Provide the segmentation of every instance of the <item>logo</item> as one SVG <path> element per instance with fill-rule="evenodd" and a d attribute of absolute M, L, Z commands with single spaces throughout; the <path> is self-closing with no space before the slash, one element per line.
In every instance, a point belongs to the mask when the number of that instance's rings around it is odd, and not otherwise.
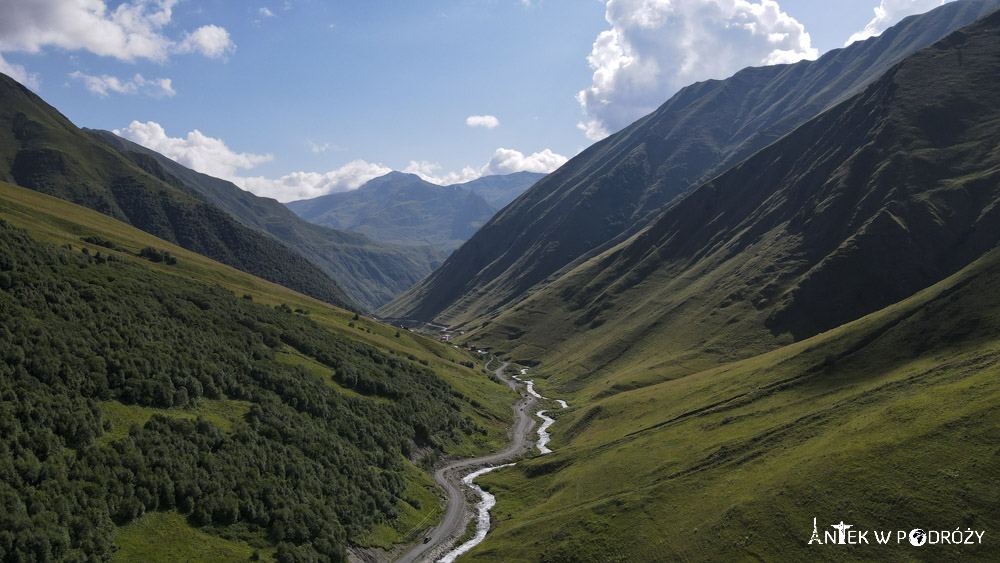
<path fill-rule="evenodd" d="M 909 530 L 858 530 L 854 524 L 847 524 L 842 520 L 836 524 L 831 524 L 821 532 L 818 523 L 818 518 L 814 518 L 812 533 L 807 545 L 834 546 L 887 545 L 894 543 L 901 546 L 908 544 L 914 547 L 921 547 L 927 545 L 973 545 L 982 544 L 986 532 L 970 529 L 941 530 L 917 528 Z"/>

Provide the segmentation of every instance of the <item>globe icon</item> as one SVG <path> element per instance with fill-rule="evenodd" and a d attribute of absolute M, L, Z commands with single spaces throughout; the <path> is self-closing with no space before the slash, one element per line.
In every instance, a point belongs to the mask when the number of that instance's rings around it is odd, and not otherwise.
<path fill-rule="evenodd" d="M 909 538 L 910 543 L 914 546 L 921 546 L 925 544 L 927 539 L 927 535 L 923 530 L 919 529 L 915 529 L 910 532 Z"/>

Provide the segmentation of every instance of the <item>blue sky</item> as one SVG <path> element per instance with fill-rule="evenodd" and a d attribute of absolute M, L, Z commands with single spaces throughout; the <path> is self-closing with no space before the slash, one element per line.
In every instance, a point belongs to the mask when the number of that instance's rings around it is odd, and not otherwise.
<path fill-rule="evenodd" d="M 655 108 L 679 88 L 695 80 L 724 77 L 745 66 L 812 58 L 840 46 L 867 27 L 875 34 L 905 16 L 939 6 L 941 0 L 619 0 L 452 0 L 440 2 L 280 0 L 253 1 L 135 0 L 0 0 L 0 69 L 26 83 L 78 125 L 113 130 L 202 171 L 233 180 L 254 192 L 287 200 L 347 189 L 390 169 L 414 171 L 439 182 L 464 181 L 483 174 L 552 169 L 593 142 Z"/>

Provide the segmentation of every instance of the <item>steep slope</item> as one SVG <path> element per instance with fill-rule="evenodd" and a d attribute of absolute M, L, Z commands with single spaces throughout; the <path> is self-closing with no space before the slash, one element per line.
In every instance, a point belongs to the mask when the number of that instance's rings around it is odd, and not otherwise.
<path fill-rule="evenodd" d="M 446 254 L 428 246 L 408 246 L 404 248 L 378 241 L 363 235 L 319 226 L 301 219 L 276 200 L 257 196 L 241 189 L 232 183 L 191 170 L 160 154 L 106 131 L 94 131 L 115 146 L 125 151 L 135 164 L 164 181 L 186 189 L 228 212 L 245 225 L 269 234 L 311 261 L 336 280 L 356 302 L 372 310 L 388 301 L 427 275 L 444 260 Z"/>
<path fill-rule="evenodd" d="M 583 264 L 488 324 L 475 337 L 526 358 L 546 361 L 582 375 L 610 369 L 625 387 L 647 384 L 678 370 L 697 370 L 721 360 L 734 359 L 817 334 L 899 301 L 965 267 L 1000 242 L 1000 53 L 1000 11 L 907 58 L 862 93 L 823 114 L 697 190 L 628 241 Z M 602 376 L 590 391 L 603 394 L 621 389 Z"/>
<path fill-rule="evenodd" d="M 359 232 L 381 241 L 401 245 L 417 245 L 426 244 L 448 253 L 453 251 L 470 237 L 495 214 L 496 209 L 479 196 L 459 186 L 440 186 L 426 181 L 415 175 L 398 172 L 391 172 L 386 175 L 369 181 L 356 190 L 330 194 L 311 199 L 287 203 L 287 207 L 309 222 L 337 229 Z"/>
<path fill-rule="evenodd" d="M 0 75 L 0 179 L 81 204 L 133 225 L 164 239 L 250 273 L 303 292 L 333 304 L 349 308 L 357 307 L 336 283 L 313 264 L 273 239 L 242 225 L 218 208 L 145 172 L 116 150 L 76 127 L 57 111 L 31 92 L 5 75 Z"/>
<path fill-rule="evenodd" d="M 483 197 L 488 203 L 497 209 L 501 209 L 522 194 L 535 183 L 544 178 L 546 174 L 522 171 L 510 174 L 485 176 L 462 184 L 457 185 Z"/>
<path fill-rule="evenodd" d="M 951 3 L 924 15 L 908 18 L 881 36 L 828 53 L 816 61 L 743 70 L 728 80 L 703 82 L 683 89 L 655 112 L 588 149 L 539 182 L 496 216 L 432 275 L 379 311 L 386 316 L 432 319 L 451 324 L 469 321 L 523 299 L 533 286 L 637 231 L 691 190 L 821 112 L 861 90 L 902 58 L 999 7 L 998 0 L 970 0 Z"/>
<path fill-rule="evenodd" d="M 477 561 L 726 561 L 749 560 L 784 561 L 992 561 L 1000 557 L 1000 544 L 988 538 L 1000 524 L 998 491 L 994 485 L 1000 441 L 996 420 L 1000 410 L 1000 255 L 996 249 L 957 274 L 900 303 L 816 337 L 760 356 L 593 401 L 570 400 L 571 409 L 557 414 L 551 445 L 554 452 L 479 479 L 497 498 L 490 535 L 471 555 Z M 970 545 L 897 543 L 895 533 L 919 528 L 939 532 L 945 528 L 986 532 Z M 821 536 L 839 521 L 853 526 L 855 532 L 867 531 L 867 542 L 859 545 L 808 545 L 815 517 Z M 873 530 L 895 534 L 886 546 L 875 541 Z M 543 387 L 558 384 L 555 375 Z"/>
<path fill-rule="evenodd" d="M 121 560 L 170 560 L 205 557 L 198 543 L 210 538 L 226 560 L 247 560 L 255 547 L 285 559 L 340 560 L 344 546 L 411 540 L 415 524 L 430 521 L 439 510 L 428 477 L 403 456 L 471 453 L 492 449 L 503 437 L 511 399 L 506 387 L 456 363 L 470 358 L 455 349 L 353 315 L 205 258 L 89 209 L 21 187 L 0 183 L 0 419 L 5 430 L 1 444 L 4 552 L 13 558 L 63 560 L 106 559 L 117 545 Z M 175 264 L 142 259 L 139 250 L 151 246 L 172 253 Z M 167 543 L 158 525 L 166 522 L 175 536 Z M 70 504 L 37 500 L 48 497 L 67 499 Z"/>

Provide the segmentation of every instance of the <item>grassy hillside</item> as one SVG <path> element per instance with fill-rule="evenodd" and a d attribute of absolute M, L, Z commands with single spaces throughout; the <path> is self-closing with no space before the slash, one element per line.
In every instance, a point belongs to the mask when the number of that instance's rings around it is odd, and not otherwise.
<path fill-rule="evenodd" d="M 260 197 L 241 189 L 232 183 L 191 170 L 158 153 L 105 131 L 92 131 L 124 152 L 134 163 L 153 175 L 209 201 L 230 214 L 245 225 L 270 235 L 314 263 L 335 279 L 356 302 L 373 311 L 427 275 L 443 261 L 446 255 L 433 247 L 410 244 L 405 247 L 384 243 L 359 233 L 328 228 L 305 221 L 276 200 Z"/>
<path fill-rule="evenodd" d="M 472 359 L 456 349 L 372 322 L 222 265 L 92 211 L 18 186 L 0 184 L 3 252 L 0 258 L 0 302 L 3 382 L 4 468 L 4 530 L 17 532 L 2 538 L 4 551 L 72 561 L 90 552 L 104 558 L 118 545 L 126 561 L 157 554 L 164 560 L 202 548 L 234 556 L 251 550 L 312 558 L 323 552 L 336 559 L 347 542 L 368 545 L 411 539 L 414 523 L 431 519 L 440 511 L 426 475 L 406 459 L 427 463 L 441 453 L 465 454 L 494 448 L 503 439 L 511 398 L 505 387 L 458 363 Z M 31 501 L 51 497 L 71 498 L 82 508 L 66 512 L 59 503 L 44 502 L 42 512 Z M 138 255 L 147 246 L 169 254 L 176 260 L 154 262 Z"/>
<path fill-rule="evenodd" d="M 973 0 L 950 3 L 929 13 L 903 21 L 880 36 L 828 53 L 816 61 L 746 69 L 726 80 L 701 82 L 683 89 L 653 113 L 586 150 L 535 185 L 495 217 L 430 276 L 379 311 L 382 316 L 434 320 L 448 325 L 477 320 L 517 303 L 570 268 L 637 232 L 690 191 L 791 131 L 820 112 L 857 93 L 906 56 L 999 7 L 998 0 Z"/>
<path fill-rule="evenodd" d="M 334 281 L 310 262 L 269 237 L 245 227 L 218 208 L 150 174 L 136 166 L 121 152 L 90 134 L 77 128 L 57 111 L 27 89 L 6 76 L 0 74 L 0 180 L 23 186 L 91 208 L 191 250 L 255 275 L 277 282 L 330 303 L 349 308 L 357 307 Z"/>
<path fill-rule="evenodd" d="M 587 262 L 471 334 L 474 339 L 580 377 L 566 389 L 588 387 L 591 394 L 610 393 L 701 370 L 713 364 L 749 356 L 817 334 L 896 302 L 963 268 L 1000 241 L 997 204 L 1000 199 L 1000 158 L 994 148 L 1000 143 L 1000 55 L 996 49 L 995 14 L 906 59 L 862 93 L 823 114 L 697 190 L 627 242 Z M 612 372 L 612 377 L 591 375 Z"/>
<path fill-rule="evenodd" d="M 292 202 L 286 206 L 305 220 L 332 228 L 361 232 L 380 241 L 403 245 L 427 244 L 450 254 L 495 214 L 496 209 L 478 195 L 460 186 L 441 186 L 428 182 L 413 174 L 391 172 L 386 175 L 369 181 L 356 190 L 329 194 L 311 199 Z"/>
<path fill-rule="evenodd" d="M 1000 545 L 989 537 L 1000 523 L 995 475 L 1000 451 L 1000 433 L 994 421 L 1000 412 L 1000 253 L 993 251 L 960 272 L 898 304 L 841 327 L 771 353 L 601 399 L 572 403 L 573 408 L 558 416 L 552 446 L 556 452 L 481 479 L 498 498 L 492 535 L 472 553 L 470 560 L 615 561 L 692 560 L 994 560 L 1000 556 Z M 842 520 L 859 530 L 970 529 L 987 532 L 982 546 L 808 546 L 814 517 L 821 533 Z"/>

